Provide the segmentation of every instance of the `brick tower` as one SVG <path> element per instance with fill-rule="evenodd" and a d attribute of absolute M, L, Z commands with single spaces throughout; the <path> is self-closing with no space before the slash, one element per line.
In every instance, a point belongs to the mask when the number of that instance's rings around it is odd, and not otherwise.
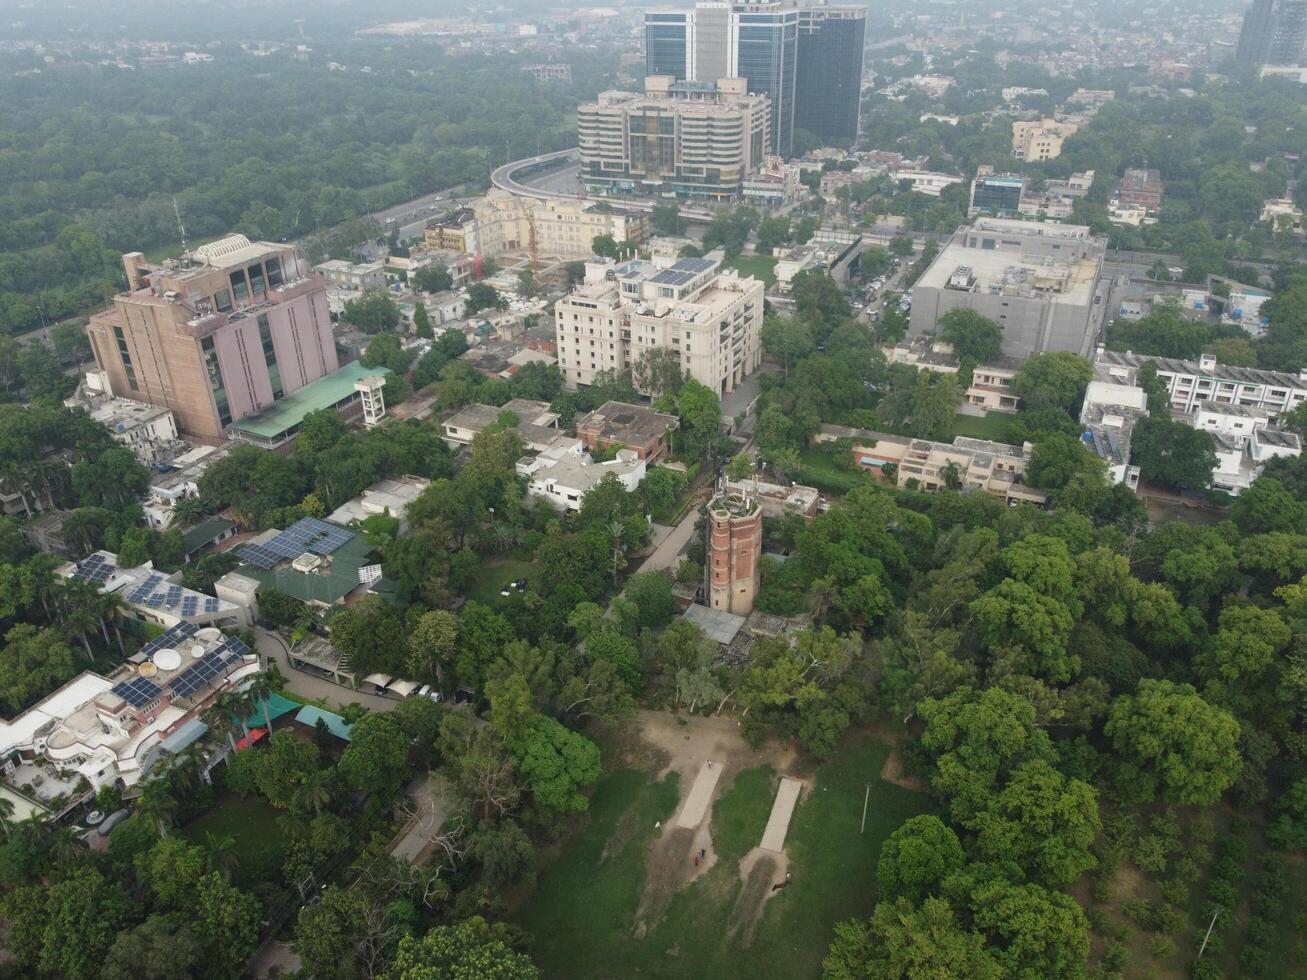
<path fill-rule="evenodd" d="M 760 586 L 760 561 L 762 550 L 762 512 L 757 502 L 747 494 L 720 492 L 709 503 L 706 533 L 706 580 L 705 595 L 710 608 L 740 615 L 750 614 Z"/>

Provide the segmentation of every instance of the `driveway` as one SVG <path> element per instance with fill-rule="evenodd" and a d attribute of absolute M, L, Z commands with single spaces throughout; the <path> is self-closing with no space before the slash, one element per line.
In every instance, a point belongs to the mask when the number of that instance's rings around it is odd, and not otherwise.
<path fill-rule="evenodd" d="M 411 864 L 426 863 L 422 858 L 444 824 L 453 803 L 453 796 L 439 773 L 429 773 L 409 783 L 406 791 L 414 803 L 414 816 L 402 831 L 390 851 L 392 856 Z"/>
<path fill-rule="evenodd" d="M 681 521 L 661 538 L 654 550 L 640 566 L 640 571 L 667 569 L 675 569 L 680 555 L 690 540 L 698 517 L 698 507 L 691 507 Z"/>
<path fill-rule="evenodd" d="M 297 669 L 290 664 L 285 642 L 274 633 L 255 628 L 256 644 L 260 653 L 268 663 L 276 663 L 287 682 L 287 689 L 299 696 L 324 702 L 333 707 L 343 707 L 355 702 L 372 710 L 389 711 L 394 709 L 397 700 L 351 689 Z"/>

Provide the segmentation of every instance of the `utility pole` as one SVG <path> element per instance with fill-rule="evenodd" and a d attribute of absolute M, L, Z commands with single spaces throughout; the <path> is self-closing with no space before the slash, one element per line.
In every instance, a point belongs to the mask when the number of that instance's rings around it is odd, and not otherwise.
<path fill-rule="evenodd" d="M 864 797 L 864 806 L 860 830 L 860 835 L 865 832 L 865 823 L 869 799 L 869 784 L 866 784 L 866 791 Z"/>
<path fill-rule="evenodd" d="M 1222 910 L 1220 907 L 1217 907 L 1214 912 L 1203 942 L 1197 955 L 1197 959 L 1201 959 L 1207 945 L 1216 920 Z"/>

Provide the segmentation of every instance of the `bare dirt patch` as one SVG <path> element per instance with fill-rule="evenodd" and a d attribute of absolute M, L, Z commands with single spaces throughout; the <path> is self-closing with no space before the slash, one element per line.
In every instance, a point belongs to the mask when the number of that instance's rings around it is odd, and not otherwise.
<path fill-rule="evenodd" d="M 640 711 L 633 724 L 645 746 L 627 745 L 622 749 L 631 756 L 662 761 L 662 767 L 653 778 L 664 779 L 671 770 L 680 773 L 678 815 L 701 766 L 709 760 L 722 767 L 713 802 L 732 785 L 740 769 L 771 764 L 778 772 L 793 773 L 801 758 L 792 747 L 771 740 L 755 750 L 740 736 L 738 723 L 732 718 L 681 716 L 665 712 Z M 710 832 L 712 804 L 696 829 L 675 827 L 675 818 L 665 823 L 650 847 L 644 891 L 635 916 L 634 935 L 639 939 L 660 920 L 676 892 L 708 873 L 718 863 Z M 749 935 L 763 903 L 760 899 L 741 908 L 741 927 L 748 927 Z M 739 869 L 748 891 L 753 862 L 746 869 L 747 855 Z M 710 880 L 728 888 L 731 884 L 730 876 L 718 876 Z M 702 852 L 704 856 L 696 866 L 694 858 Z"/>

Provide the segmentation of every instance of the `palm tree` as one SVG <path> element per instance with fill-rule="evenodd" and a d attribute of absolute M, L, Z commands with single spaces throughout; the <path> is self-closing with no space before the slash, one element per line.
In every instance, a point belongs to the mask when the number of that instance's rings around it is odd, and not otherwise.
<path fill-rule="evenodd" d="M 270 734 L 272 730 L 272 723 L 270 713 L 270 699 L 274 691 L 271 679 L 265 671 L 253 676 L 245 692 L 255 706 L 261 703 L 266 727 Z"/>
<path fill-rule="evenodd" d="M 98 610 L 100 593 L 97 587 L 87 582 L 74 579 L 64 583 L 59 593 L 60 619 L 66 635 L 80 638 L 88 660 L 93 662 L 94 656 L 87 637 L 102 622 Z"/>
<path fill-rule="evenodd" d="M 206 865 L 210 871 L 217 871 L 229 879 L 239 867 L 241 858 L 234 838 L 229 835 L 217 836 L 211 831 L 205 833 L 204 849 Z"/>
<path fill-rule="evenodd" d="M 328 771 L 321 769 L 315 769 L 304 773 L 292 796 L 295 808 L 302 811 L 312 809 L 316 817 L 320 815 L 323 806 L 330 802 L 331 797 L 328 781 Z"/>
<path fill-rule="evenodd" d="M 186 526 L 196 523 L 205 517 L 210 511 L 209 507 L 199 496 L 188 496 L 180 499 L 173 505 L 173 520 L 179 526 Z"/>
<path fill-rule="evenodd" d="M 233 713 L 242 731 L 243 736 L 248 744 L 250 735 L 247 720 L 254 707 L 253 701 L 246 690 L 231 690 L 226 696 L 228 700 L 230 709 Z"/>
<path fill-rule="evenodd" d="M 138 812 L 143 818 L 154 822 L 161 837 L 167 837 L 168 827 L 174 819 L 178 805 L 170 783 L 165 774 L 145 783 L 137 807 Z"/>
<path fill-rule="evenodd" d="M 236 742 L 233 734 L 235 726 L 232 720 L 233 708 L 229 693 L 224 693 L 215 699 L 204 714 L 204 719 L 214 733 L 226 735 L 230 748 L 233 753 L 237 750 Z"/>
<path fill-rule="evenodd" d="M 0 797 L 0 835 L 7 838 L 12 826 L 11 819 L 15 810 L 14 804 L 11 799 L 4 797 Z"/>
<path fill-rule="evenodd" d="M 100 628 L 107 648 L 111 646 L 107 625 L 112 624 L 120 651 L 125 655 L 125 650 L 118 624 L 122 611 L 128 608 L 124 599 L 115 592 L 103 592 L 98 595 L 96 605 L 96 612 L 98 616 Z"/>

